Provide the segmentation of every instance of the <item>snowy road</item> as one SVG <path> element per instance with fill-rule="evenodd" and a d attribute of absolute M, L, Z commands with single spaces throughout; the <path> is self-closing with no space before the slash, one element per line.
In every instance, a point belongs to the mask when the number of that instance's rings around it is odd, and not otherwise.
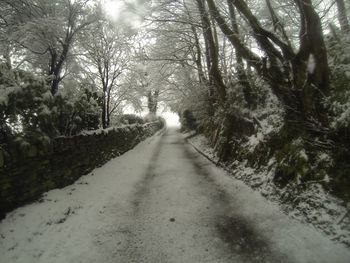
<path fill-rule="evenodd" d="M 274 204 L 270 203 L 242 183 L 230 177 L 195 152 L 175 129 L 168 130 L 150 138 L 122 156 L 112 160 L 102 167 L 83 177 L 74 184 L 63 189 L 50 191 L 38 202 L 18 209 L 9 214 L 0 224 L 0 263 L 25 262 L 60 262 L 64 263 L 91 262 L 150 262 L 182 262 L 187 263 L 218 262 L 350 262 L 350 251 L 342 246 L 334 244 L 317 231 L 285 216 Z"/>

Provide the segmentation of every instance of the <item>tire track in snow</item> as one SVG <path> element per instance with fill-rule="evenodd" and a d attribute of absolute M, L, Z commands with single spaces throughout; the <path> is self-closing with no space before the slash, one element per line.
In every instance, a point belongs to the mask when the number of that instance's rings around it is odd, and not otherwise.
<path fill-rule="evenodd" d="M 129 201 L 130 205 L 129 216 L 128 215 L 129 220 L 123 223 L 119 234 L 122 234 L 124 238 L 122 245 L 116 252 L 115 256 L 116 262 L 138 263 L 143 262 L 142 257 L 143 259 L 142 251 L 138 248 L 144 244 L 144 240 L 139 239 L 138 234 L 143 231 L 138 222 L 140 217 L 140 209 L 142 205 L 144 199 L 149 195 L 151 190 L 150 185 L 156 176 L 154 171 L 160 154 L 164 138 L 167 131 L 165 127 L 164 129 L 157 134 L 160 138 L 153 137 L 149 141 L 150 144 L 155 142 L 156 145 L 151 154 L 148 165 L 145 172 L 140 181 L 138 181 L 134 187 L 134 190 Z"/>
<path fill-rule="evenodd" d="M 134 193 L 135 198 L 132 203 L 133 203 L 134 209 L 134 213 L 137 214 L 139 209 L 140 204 L 147 194 L 149 194 L 150 190 L 150 186 L 151 182 L 155 179 L 156 175 L 154 171 L 156 167 L 157 163 L 161 150 L 164 138 L 165 135 L 166 137 L 166 130 L 159 136 L 161 136 L 160 140 L 159 140 L 150 160 L 149 166 L 147 168 L 143 180 L 138 183 L 137 184 L 135 188 L 136 189 L 135 194 Z"/>
<path fill-rule="evenodd" d="M 153 153 L 148 167 L 143 178 L 136 186 L 133 202 L 133 219 L 128 225 L 129 233 L 127 252 L 124 253 L 129 262 L 152 262 L 149 260 L 157 260 L 157 262 L 183 262 L 174 260 L 170 247 L 179 248 L 172 242 L 188 244 L 188 248 L 181 248 L 185 259 L 197 257 L 202 257 L 193 262 L 221 262 L 250 262 L 254 263 L 263 262 L 288 262 L 286 257 L 272 250 L 269 242 L 262 237 L 245 219 L 233 214 L 230 196 L 216 184 L 215 180 L 205 167 L 206 163 L 200 160 L 198 153 L 192 151 L 179 134 L 169 130 L 161 138 Z M 166 226 L 166 219 L 158 219 L 164 214 L 168 214 L 168 221 L 178 224 L 182 224 L 181 214 L 182 207 L 173 209 L 172 202 L 178 203 L 176 194 L 184 196 L 189 194 L 188 203 L 203 202 L 199 206 L 198 211 L 194 213 L 189 222 L 190 226 L 184 225 L 176 228 L 176 232 L 192 232 L 193 236 L 184 234 L 179 236 L 171 232 L 174 225 Z M 178 159 L 178 165 L 175 169 L 177 174 L 171 176 L 172 172 L 164 161 L 171 157 Z M 181 184 L 185 183 L 175 195 L 168 187 L 173 183 L 175 188 L 178 181 L 184 180 Z M 164 209 L 164 203 L 156 199 L 170 198 Z M 198 256 L 198 250 L 203 249 L 203 255 Z M 188 209 L 187 203 L 183 203 L 183 210 Z M 170 231 L 170 234 L 165 234 L 164 231 Z M 189 252 L 192 248 L 194 246 L 194 252 Z M 180 204 L 183 197 L 179 196 Z M 212 253 L 211 257 L 205 253 Z M 188 175 L 181 174 L 179 173 L 188 173 Z M 181 161 L 187 163 L 182 165 Z M 166 239 L 162 241 L 165 235 Z"/>
<path fill-rule="evenodd" d="M 232 200 L 228 194 L 217 184 L 212 176 L 205 167 L 205 163 L 200 160 L 201 156 L 186 145 L 184 149 L 185 154 L 191 161 L 197 172 L 197 175 L 203 177 L 206 183 L 202 183 L 202 187 L 208 188 L 208 192 L 213 192 L 210 196 L 212 201 L 211 208 L 215 217 L 215 228 L 221 240 L 228 244 L 234 254 L 239 254 L 244 261 L 242 262 L 251 262 L 255 263 L 262 262 L 290 262 L 286 256 L 272 249 L 272 244 L 257 231 L 252 224 L 238 214 L 235 214 L 231 211 L 235 211 Z"/>

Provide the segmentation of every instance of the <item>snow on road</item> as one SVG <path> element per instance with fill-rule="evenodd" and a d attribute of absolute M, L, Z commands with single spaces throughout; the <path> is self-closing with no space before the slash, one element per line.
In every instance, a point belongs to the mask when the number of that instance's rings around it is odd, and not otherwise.
<path fill-rule="evenodd" d="M 165 262 L 301 262 L 350 262 L 350 254 L 349 250 L 330 241 L 316 230 L 287 217 L 273 204 L 269 202 L 241 182 L 231 178 L 223 171 L 215 167 L 192 149 L 174 128 L 146 140 L 130 151 L 79 179 L 76 183 L 63 189 L 53 190 L 45 194 L 40 201 L 20 208 L 8 214 L 0 225 L 0 263 L 24 262 L 26 263 L 37 262 L 49 263 L 108 262 Z"/>

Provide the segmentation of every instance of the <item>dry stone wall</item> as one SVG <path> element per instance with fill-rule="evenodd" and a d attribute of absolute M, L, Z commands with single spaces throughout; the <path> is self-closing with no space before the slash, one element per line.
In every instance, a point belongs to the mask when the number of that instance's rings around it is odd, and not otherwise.
<path fill-rule="evenodd" d="M 39 145 L 32 145 L 25 147 L 18 147 L 13 145 L 6 148 L 0 148 L 0 219 L 4 217 L 5 213 L 21 205 L 34 200 L 41 196 L 41 194 L 49 190 L 66 186 L 72 183 L 84 174 L 88 173 L 95 168 L 101 166 L 112 158 L 120 155 L 131 149 L 137 144 L 146 138 L 152 135 L 163 127 L 163 123 L 159 122 L 155 122 L 142 125 L 137 124 L 128 126 L 111 128 L 104 130 L 88 132 L 88 133 L 71 137 L 59 137 L 46 144 Z"/>

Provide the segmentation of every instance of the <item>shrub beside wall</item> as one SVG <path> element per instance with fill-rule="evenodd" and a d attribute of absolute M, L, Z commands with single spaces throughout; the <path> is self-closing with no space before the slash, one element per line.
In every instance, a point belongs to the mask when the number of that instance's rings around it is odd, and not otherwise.
<path fill-rule="evenodd" d="M 102 165 L 112 158 L 120 155 L 131 149 L 140 142 L 163 127 L 163 123 L 159 122 L 155 122 L 142 125 L 138 124 L 122 127 L 116 127 L 98 131 L 94 131 L 84 134 L 71 137 L 59 137 L 45 144 L 35 145 L 12 145 L 4 148 L 0 148 L 0 219 L 4 217 L 5 213 L 23 204 L 36 199 L 43 193 L 54 188 L 60 188 L 69 185 L 83 175 Z"/>

